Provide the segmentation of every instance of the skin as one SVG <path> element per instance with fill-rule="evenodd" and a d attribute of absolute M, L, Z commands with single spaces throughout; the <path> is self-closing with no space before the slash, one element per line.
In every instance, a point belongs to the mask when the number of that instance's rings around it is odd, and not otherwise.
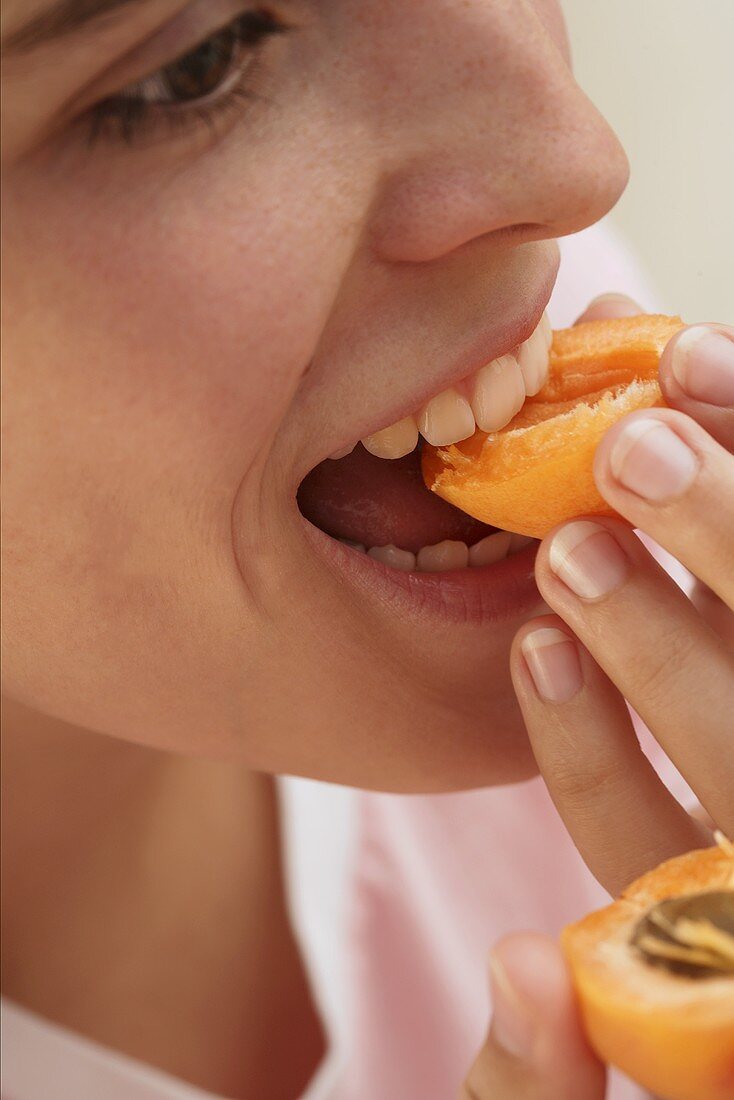
<path fill-rule="evenodd" d="M 519 779 L 535 771 L 505 663 L 514 624 L 492 632 L 458 624 L 449 646 L 373 602 L 358 607 L 307 543 L 293 499 L 300 477 L 364 426 L 363 407 L 382 426 L 397 401 L 440 389 L 448 365 L 481 315 L 496 327 L 508 305 L 554 272 L 555 246 L 543 240 L 582 228 L 609 210 L 626 182 L 627 164 L 615 137 L 570 77 L 556 4 L 444 3 L 419 6 L 383 3 L 286 6 L 298 28 L 276 42 L 263 66 L 266 102 L 257 101 L 213 148 L 163 139 L 134 149 L 109 143 L 90 152 L 68 128 L 6 165 L 7 359 L 7 576 L 5 690 L 11 698 L 70 724 L 165 749 L 237 759 L 263 771 L 299 773 L 364 786 L 428 791 Z M 23 58 L 6 74 L 10 92 L 22 82 L 31 117 L 50 114 L 48 63 Z M 353 729 L 356 684 L 369 745 Z M 97 57 L 76 63 L 68 82 L 88 79 Z M 545 155 L 535 171 L 517 173 L 542 142 Z M 9 132 L 13 150 L 32 144 L 16 123 Z M 431 326 L 421 323 L 430 300 Z"/>
<path fill-rule="evenodd" d="M 243 1097 L 257 1080 L 261 1098 L 296 1095 L 321 1055 L 323 1041 L 286 916 L 279 881 L 277 828 L 270 774 L 287 772 L 380 789 L 435 791 L 517 781 L 536 772 L 532 723 L 506 660 L 518 622 L 487 630 L 457 622 L 441 633 L 419 632 L 375 602 L 353 600 L 307 544 L 293 498 L 301 477 L 344 442 L 390 422 L 393 407 L 441 389 L 447 366 L 481 318 L 492 325 L 554 272 L 555 237 L 581 229 L 606 213 L 624 188 L 628 166 L 616 138 L 572 79 L 560 9 L 549 0 L 383 2 L 283 3 L 282 14 L 295 29 L 264 49 L 256 99 L 210 143 L 201 129 L 175 137 L 163 130 L 132 147 L 110 138 L 88 151 L 84 119 L 93 105 L 156 70 L 217 29 L 207 5 L 153 0 L 91 41 L 66 39 L 4 65 L 3 190 L 5 364 L 3 697 L 8 805 L 8 994 L 40 1012 L 212 1090 Z M 181 943 L 201 951 L 198 984 L 180 980 Z M 278 1051 L 271 1024 L 286 1003 L 294 1006 L 289 1041 Z M 149 995 L 166 998 L 153 1028 L 135 1020 Z M 11 0 L 3 6 L 3 35 L 13 33 L 27 5 Z M 142 837 L 154 855 L 155 875 L 142 874 L 134 855 Z M 263 913 L 242 929 L 244 898 L 263 897 Z M 152 909 L 175 934 L 161 944 L 149 919 Z M 94 998 L 80 988 L 79 973 L 94 967 Z M 199 1006 L 216 998 L 218 1012 L 202 1022 Z M 202 1041 L 194 1051 L 180 1039 L 195 1028 Z"/>
<path fill-rule="evenodd" d="M 699 580 L 690 602 L 651 557 L 624 522 L 604 518 L 599 524 L 611 533 L 627 559 L 627 575 L 613 591 L 589 601 L 576 596 L 550 569 L 550 549 L 559 527 L 542 541 L 536 565 L 537 583 L 553 614 L 528 621 L 515 636 L 511 657 L 512 676 L 538 764 L 557 807 L 587 865 L 612 895 L 663 860 L 710 844 L 716 826 L 729 837 L 734 831 L 734 762 L 731 751 L 731 716 L 734 700 L 734 520 L 734 407 L 695 401 L 681 388 L 671 370 L 677 334 L 665 349 L 660 366 L 661 389 L 672 408 L 653 412 L 689 445 L 699 461 L 696 476 L 685 491 L 653 504 L 619 483 L 610 464 L 610 454 L 625 425 L 643 414 L 627 416 L 607 433 L 595 455 L 595 477 L 600 491 L 619 513 L 675 555 Z M 494 1015 L 488 1036 L 465 1082 L 465 1100 L 560 1100 L 572 1094 L 580 1100 L 604 1100 L 607 1072 L 585 1042 L 565 965 L 557 944 L 548 937 L 522 933 L 504 938 L 495 948 L 491 964 Z M 561 629 L 578 656 L 582 679 L 577 693 L 562 703 L 551 703 L 539 693 L 522 650 L 523 639 L 539 626 Z M 624 700 L 637 710 L 699 798 L 699 807 L 689 816 L 668 792 L 641 752 Z M 587 317 L 640 312 L 629 299 L 613 308 L 607 303 L 592 307 Z M 734 372 L 734 328 L 711 325 L 732 344 L 730 369 Z M 636 637 L 636 661 L 629 660 L 629 637 Z"/>

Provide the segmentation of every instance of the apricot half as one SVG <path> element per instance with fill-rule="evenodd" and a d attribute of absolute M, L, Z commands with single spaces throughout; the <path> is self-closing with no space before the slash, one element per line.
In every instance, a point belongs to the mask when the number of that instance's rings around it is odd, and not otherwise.
<path fill-rule="evenodd" d="M 560 942 L 570 966 L 587 1035 L 597 1054 L 664 1100 L 731 1100 L 734 1096 L 734 846 L 718 834 L 719 846 L 690 852 L 667 861 L 632 883 L 616 902 L 563 929 Z"/>
<path fill-rule="evenodd" d="M 422 456 L 423 477 L 428 488 L 469 515 L 494 526 L 534 537 L 542 537 L 555 525 L 576 515 L 615 515 L 597 490 L 592 471 L 594 452 L 604 433 L 627 412 L 647 407 L 665 405 L 657 379 L 658 363 L 667 342 L 684 324 L 678 316 L 644 315 L 594 321 L 554 332 L 547 383 L 502 430 L 489 433 L 478 431 L 466 440 L 448 447 L 424 446 Z"/>

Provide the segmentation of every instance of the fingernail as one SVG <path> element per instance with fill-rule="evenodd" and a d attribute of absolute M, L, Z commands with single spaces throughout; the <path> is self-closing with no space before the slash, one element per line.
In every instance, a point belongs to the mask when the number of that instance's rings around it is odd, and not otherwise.
<path fill-rule="evenodd" d="M 552 539 L 549 554 L 549 564 L 552 571 L 578 596 L 585 599 L 595 599 L 607 594 L 620 586 L 628 575 L 628 559 L 619 544 L 607 529 L 600 525 L 589 521 L 575 521 L 560 529 Z"/>
<path fill-rule="evenodd" d="M 690 327 L 674 343 L 671 366 L 672 372 L 682 389 L 692 398 L 715 405 L 724 406 L 734 405 L 734 341 L 704 325 Z"/>
<path fill-rule="evenodd" d="M 698 466 L 697 457 L 676 433 L 661 420 L 642 417 L 627 422 L 615 440 L 609 459 L 612 472 L 621 485 L 648 500 L 657 502 L 680 495 L 694 480 Z"/>
<path fill-rule="evenodd" d="M 535 1029 L 534 1024 L 512 984 L 505 967 L 496 954 L 492 953 L 489 960 L 492 1001 L 492 1034 L 499 1044 L 513 1056 L 528 1060 L 532 1054 L 535 1038 Z"/>
<path fill-rule="evenodd" d="M 521 649 L 537 691 L 541 698 L 553 703 L 563 703 L 569 701 L 579 690 L 583 682 L 581 668 L 576 644 L 567 634 L 560 630 L 550 627 L 536 628 L 524 637 L 521 644 Z"/>

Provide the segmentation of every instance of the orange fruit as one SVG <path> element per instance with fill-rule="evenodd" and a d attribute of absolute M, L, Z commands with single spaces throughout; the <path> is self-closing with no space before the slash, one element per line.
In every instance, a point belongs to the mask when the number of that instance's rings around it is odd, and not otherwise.
<path fill-rule="evenodd" d="M 664 1100 L 731 1100 L 734 1096 L 734 845 L 717 833 L 718 847 L 693 851 L 667 861 L 632 883 L 616 902 L 563 929 L 560 943 L 570 966 L 587 1035 L 597 1054 Z"/>
<path fill-rule="evenodd" d="M 471 438 L 449 447 L 423 446 L 422 471 L 427 488 L 468 514 L 488 524 L 525 535 L 542 538 L 554 525 L 578 515 L 616 515 L 597 490 L 592 473 L 594 452 L 604 433 L 625 414 L 640 408 L 665 405 L 657 379 L 658 363 L 667 342 L 684 324 L 678 316 L 644 315 L 583 323 L 554 333 L 547 384 L 525 403 L 513 420 L 499 431 L 487 433 L 477 430 Z"/>

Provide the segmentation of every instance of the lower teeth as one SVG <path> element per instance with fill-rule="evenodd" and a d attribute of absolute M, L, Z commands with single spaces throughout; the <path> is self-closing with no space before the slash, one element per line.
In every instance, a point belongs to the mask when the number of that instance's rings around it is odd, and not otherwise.
<path fill-rule="evenodd" d="M 372 558 L 391 568 L 406 572 L 439 572 L 470 567 L 478 567 L 496 563 L 520 551 L 536 541 L 531 537 L 506 531 L 497 531 L 470 547 L 462 542 L 447 540 L 433 546 L 425 546 L 416 554 L 390 544 L 386 546 L 368 548 L 363 544 L 347 539 L 337 539 L 341 543 L 358 552 L 365 553 Z"/>
<path fill-rule="evenodd" d="M 369 556 L 392 568 L 407 572 L 414 571 L 416 567 L 416 555 L 409 551 L 403 550 L 391 544 L 386 546 L 372 548 L 366 552 Z"/>

